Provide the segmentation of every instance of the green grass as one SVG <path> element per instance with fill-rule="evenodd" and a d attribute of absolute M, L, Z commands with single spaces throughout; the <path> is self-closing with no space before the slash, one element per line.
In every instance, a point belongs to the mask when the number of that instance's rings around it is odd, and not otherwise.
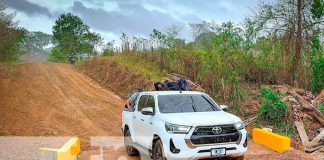
<path fill-rule="evenodd" d="M 8 61 L 6 62 L 0 62 L 1 64 L 6 70 L 11 71 L 15 69 L 21 62 L 17 61 L 11 61 L 13 62 Z"/>
<path fill-rule="evenodd" d="M 161 79 L 167 75 L 167 73 L 164 69 L 162 72 L 159 68 L 159 66 L 155 63 L 143 58 L 142 56 L 135 54 L 127 54 L 129 55 L 123 54 L 116 54 L 116 55 L 104 57 L 104 58 L 109 60 L 109 61 L 118 63 L 121 67 L 124 67 L 128 69 L 132 72 L 136 74 L 144 76 L 153 81 L 161 81 Z"/>
<path fill-rule="evenodd" d="M 321 112 L 324 112 L 324 102 L 321 102 L 320 104 L 320 108 L 319 106 Z"/>
<path fill-rule="evenodd" d="M 261 95 L 263 99 L 263 103 L 261 105 L 259 109 L 258 117 L 255 123 L 256 127 L 271 126 L 273 127 L 273 132 L 283 135 L 291 137 L 295 135 L 296 133 L 287 116 L 290 115 L 291 111 L 290 107 L 284 102 L 283 103 L 281 95 L 275 92 L 274 92 L 269 88 L 263 88 L 261 91 Z"/>

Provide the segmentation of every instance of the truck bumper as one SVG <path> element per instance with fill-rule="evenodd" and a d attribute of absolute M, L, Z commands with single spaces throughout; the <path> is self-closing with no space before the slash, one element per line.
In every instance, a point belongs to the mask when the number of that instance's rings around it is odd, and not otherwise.
<path fill-rule="evenodd" d="M 220 144 L 192 146 L 190 142 L 186 141 L 187 138 L 188 140 L 188 135 L 182 134 L 168 134 L 168 136 L 164 136 L 162 140 L 164 152 L 167 159 L 178 160 L 182 160 L 208 158 L 229 157 L 235 157 L 244 155 L 244 154 L 247 150 L 247 133 L 245 129 L 241 130 L 240 131 L 241 135 L 241 139 L 236 143 L 224 143 Z M 211 154 L 211 150 L 215 148 L 225 148 L 225 154 L 220 156 L 212 156 Z M 179 153 L 175 153 L 171 151 L 174 147 L 180 151 Z M 170 145 L 172 140 L 174 146 Z"/>

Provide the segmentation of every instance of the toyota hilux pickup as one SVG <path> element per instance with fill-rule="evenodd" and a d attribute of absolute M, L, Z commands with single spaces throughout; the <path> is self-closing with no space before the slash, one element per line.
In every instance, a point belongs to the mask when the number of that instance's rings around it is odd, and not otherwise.
<path fill-rule="evenodd" d="M 205 93 L 193 91 L 150 91 L 137 93 L 135 99 L 132 103 L 133 108 L 125 108 L 122 114 L 122 130 L 124 134 L 124 141 L 128 156 L 134 156 L 140 153 L 146 154 L 155 160 L 191 159 L 196 159 L 224 157 L 233 157 L 236 159 L 244 159 L 244 154 L 247 150 L 247 134 L 244 123 L 236 116 L 224 111 L 228 106 L 223 105 L 219 105 Z"/>

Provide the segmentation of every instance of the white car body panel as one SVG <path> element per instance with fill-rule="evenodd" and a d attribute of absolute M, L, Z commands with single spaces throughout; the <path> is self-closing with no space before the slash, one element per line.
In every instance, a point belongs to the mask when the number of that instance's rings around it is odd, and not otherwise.
<path fill-rule="evenodd" d="M 203 126 L 218 125 L 229 124 L 233 124 L 240 121 L 241 120 L 237 117 L 233 115 L 227 113 L 223 111 L 216 111 L 214 112 L 203 112 L 197 113 L 199 112 L 185 113 L 179 113 L 165 114 L 161 116 L 161 120 L 174 124 L 192 126 Z"/>

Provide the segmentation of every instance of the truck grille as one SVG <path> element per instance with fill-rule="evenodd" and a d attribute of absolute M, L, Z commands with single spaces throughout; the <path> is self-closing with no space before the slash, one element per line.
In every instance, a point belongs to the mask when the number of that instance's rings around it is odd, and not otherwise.
<path fill-rule="evenodd" d="M 240 134 L 235 128 L 233 125 L 223 125 L 221 126 L 215 126 L 201 127 L 197 127 L 190 138 L 191 142 L 196 145 L 207 144 L 224 143 L 233 142 L 237 142 L 240 138 Z M 214 128 L 214 132 L 213 130 Z"/>

